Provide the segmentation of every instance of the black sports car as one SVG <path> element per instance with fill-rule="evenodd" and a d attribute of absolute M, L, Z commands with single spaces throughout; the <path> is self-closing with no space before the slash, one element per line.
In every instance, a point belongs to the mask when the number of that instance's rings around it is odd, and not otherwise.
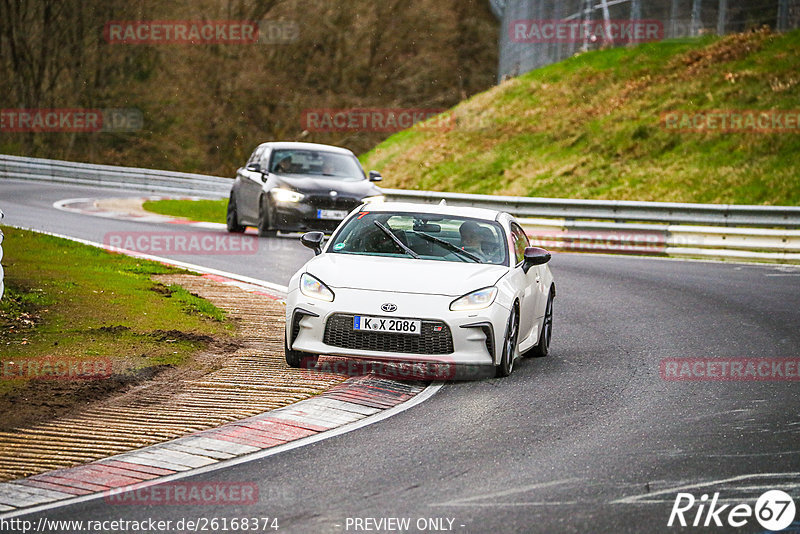
<path fill-rule="evenodd" d="M 372 171 L 366 176 L 358 160 L 352 152 L 346 149 L 320 144 L 288 142 L 262 143 L 254 150 L 244 168 L 238 169 L 229 199 L 227 215 L 227 228 L 229 232 L 243 232 L 247 226 L 256 226 L 260 236 L 274 235 L 278 231 L 304 231 L 313 230 L 332 231 L 355 208 L 363 203 L 382 202 L 384 197 L 381 191 L 374 183 L 382 179 L 378 172 Z"/>

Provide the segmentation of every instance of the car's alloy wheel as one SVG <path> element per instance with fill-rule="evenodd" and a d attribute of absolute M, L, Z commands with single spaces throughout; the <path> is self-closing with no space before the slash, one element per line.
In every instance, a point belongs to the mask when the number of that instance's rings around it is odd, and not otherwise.
<path fill-rule="evenodd" d="M 516 348 L 519 329 L 519 319 L 517 307 L 515 305 L 510 315 L 503 346 L 503 350 L 500 363 L 496 368 L 496 377 L 505 377 L 510 375 L 513 370 L 514 360 L 514 355 Z"/>
<path fill-rule="evenodd" d="M 271 237 L 276 235 L 277 231 L 272 228 L 272 210 L 269 201 L 265 198 L 263 198 L 260 203 L 258 233 L 259 237 Z"/>
<path fill-rule="evenodd" d="M 245 231 L 246 227 L 238 223 L 238 214 L 235 199 L 235 195 L 231 192 L 227 208 L 226 223 L 228 232 L 235 233 L 242 233 Z"/>
<path fill-rule="evenodd" d="M 318 355 L 315 355 L 304 352 L 292 350 L 288 346 L 285 331 L 284 333 L 284 342 L 285 358 L 287 365 L 293 368 L 312 368 L 316 366 L 318 359 Z"/>
<path fill-rule="evenodd" d="M 529 351 L 528 355 L 535 357 L 546 357 L 549 353 L 549 347 L 552 335 L 553 315 L 553 294 L 551 292 L 546 305 L 546 309 L 538 344 L 534 348 Z"/>

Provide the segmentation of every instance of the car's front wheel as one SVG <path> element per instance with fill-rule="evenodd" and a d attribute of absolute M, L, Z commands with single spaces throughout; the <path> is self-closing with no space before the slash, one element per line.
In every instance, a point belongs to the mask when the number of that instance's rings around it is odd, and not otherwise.
<path fill-rule="evenodd" d="M 293 350 L 289 348 L 285 333 L 284 334 L 284 340 L 285 358 L 287 365 L 293 368 L 304 368 L 308 369 L 316 366 L 318 359 L 318 355 L 315 355 L 304 352 Z"/>
<path fill-rule="evenodd" d="M 519 314 L 516 304 L 513 308 L 507 325 L 500 364 L 496 366 L 495 373 L 495 377 L 507 377 L 513 372 L 514 358 L 518 339 L 519 327 Z"/>
<path fill-rule="evenodd" d="M 232 192 L 230 196 L 227 208 L 226 221 L 227 231 L 231 233 L 242 233 L 245 231 L 246 227 L 238 223 L 238 215 L 235 198 L 235 194 Z"/>
<path fill-rule="evenodd" d="M 273 211 L 269 202 L 265 197 L 260 203 L 258 233 L 259 237 L 274 237 L 278 232 L 272 228 L 272 211 Z"/>
<path fill-rule="evenodd" d="M 553 315 L 553 303 L 554 299 L 553 294 L 551 291 L 547 302 L 538 344 L 530 350 L 526 356 L 539 357 L 546 357 L 549 353 L 549 347 L 552 335 Z"/>

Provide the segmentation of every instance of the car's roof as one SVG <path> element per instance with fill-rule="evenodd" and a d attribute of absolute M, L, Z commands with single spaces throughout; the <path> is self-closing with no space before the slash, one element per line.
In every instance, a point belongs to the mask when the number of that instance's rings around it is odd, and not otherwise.
<path fill-rule="evenodd" d="M 436 204 L 426 204 L 402 202 L 386 202 L 382 203 L 371 203 L 362 208 L 362 211 L 377 212 L 401 212 L 428 213 L 442 215 L 464 217 L 495 221 L 502 212 L 483 208 L 444 205 Z"/>
<path fill-rule="evenodd" d="M 274 149 L 292 149 L 299 150 L 303 149 L 308 150 L 324 151 L 349 155 L 353 155 L 352 151 L 339 147 L 315 143 L 293 142 L 268 142 L 262 144 Z"/>

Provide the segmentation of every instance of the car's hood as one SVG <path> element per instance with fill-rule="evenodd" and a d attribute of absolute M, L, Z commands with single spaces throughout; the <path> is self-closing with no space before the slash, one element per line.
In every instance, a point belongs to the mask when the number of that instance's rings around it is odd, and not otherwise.
<path fill-rule="evenodd" d="M 381 194 L 380 190 L 370 181 L 363 179 L 354 179 L 330 178 L 318 175 L 296 175 L 272 174 L 278 184 L 284 184 L 294 190 L 307 194 L 312 194 L 316 193 L 327 194 L 333 189 L 339 193 L 355 197 L 361 197 Z"/>
<path fill-rule="evenodd" d="M 332 288 L 347 288 L 425 294 L 436 294 L 457 297 L 478 289 L 494 285 L 508 270 L 506 266 L 430 260 L 421 260 L 410 258 L 395 258 L 332 253 L 325 253 L 311 260 L 306 266 L 305 270 Z"/>

